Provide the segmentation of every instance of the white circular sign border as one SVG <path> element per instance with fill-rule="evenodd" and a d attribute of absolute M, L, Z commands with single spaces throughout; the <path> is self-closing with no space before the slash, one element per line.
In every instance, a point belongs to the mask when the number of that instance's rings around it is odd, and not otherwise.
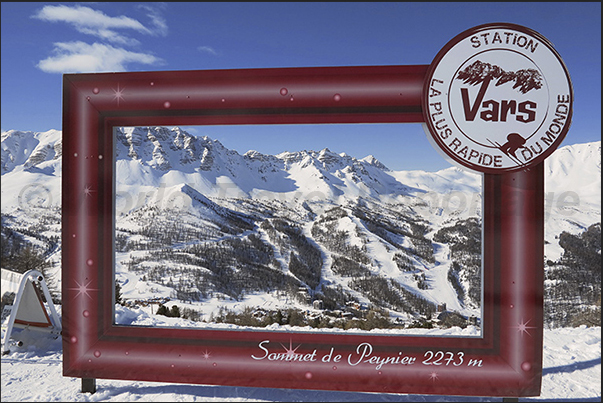
<path fill-rule="evenodd" d="M 566 67 L 559 55 L 548 40 L 538 33 L 530 29 L 519 25 L 507 23 L 492 23 L 478 26 L 465 31 L 455 37 L 444 46 L 436 56 L 430 66 L 426 75 L 422 97 L 422 105 L 424 117 L 424 129 L 429 140 L 439 153 L 455 165 L 484 173 L 501 173 L 527 169 L 540 163 L 556 149 L 565 137 L 570 127 L 573 109 L 573 90 L 570 77 Z M 525 161 L 515 157 L 517 150 L 512 154 L 503 152 L 500 144 L 495 142 L 491 148 L 475 146 L 476 142 L 472 140 L 459 128 L 450 106 L 450 90 L 453 86 L 456 75 L 467 63 L 477 55 L 491 51 L 502 52 L 514 52 L 529 60 L 543 76 L 543 87 L 548 93 L 548 103 L 545 108 L 546 112 L 536 130 L 531 132 L 520 150 L 525 157 Z M 553 103 L 559 97 L 563 97 L 563 119 L 557 119 L 563 123 L 555 133 L 547 133 L 547 129 L 552 125 L 556 110 L 560 106 Z M 535 56 L 518 51 L 520 48 L 511 42 L 520 36 L 527 38 L 526 44 L 532 43 L 538 53 L 537 61 Z M 512 43 L 494 45 L 481 42 L 486 34 L 493 38 L 495 32 L 504 35 L 503 39 Z M 507 122 L 505 126 L 511 128 L 511 124 Z M 458 137 L 465 138 L 463 143 Z M 496 162 L 490 160 L 496 157 Z M 476 162 L 471 162 L 472 157 Z"/>

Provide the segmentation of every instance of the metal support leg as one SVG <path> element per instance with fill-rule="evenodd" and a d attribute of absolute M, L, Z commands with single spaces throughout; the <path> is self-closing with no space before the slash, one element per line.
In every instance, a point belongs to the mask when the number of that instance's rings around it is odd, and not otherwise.
<path fill-rule="evenodd" d="M 96 391 L 96 379 L 92 378 L 82 378 L 82 383 L 81 392 L 84 393 L 89 393 L 94 394 Z"/>

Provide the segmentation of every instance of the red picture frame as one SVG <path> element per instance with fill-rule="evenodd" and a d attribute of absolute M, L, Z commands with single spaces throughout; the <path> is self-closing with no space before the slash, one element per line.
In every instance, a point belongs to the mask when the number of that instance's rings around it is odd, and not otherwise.
<path fill-rule="evenodd" d="M 341 123 L 420 123 L 424 121 L 421 105 L 422 90 L 428 65 L 384 66 L 141 72 L 63 75 L 62 271 L 63 375 L 68 377 L 154 381 L 197 384 L 369 392 L 480 396 L 539 396 L 542 372 L 544 214 L 544 163 L 524 171 L 483 175 L 483 310 L 481 338 L 402 335 L 292 332 L 257 330 L 215 330 L 124 326 L 115 324 L 114 288 L 115 182 L 113 128 L 127 126 Z M 271 353 L 284 353 L 295 348 L 296 360 L 271 360 Z"/>

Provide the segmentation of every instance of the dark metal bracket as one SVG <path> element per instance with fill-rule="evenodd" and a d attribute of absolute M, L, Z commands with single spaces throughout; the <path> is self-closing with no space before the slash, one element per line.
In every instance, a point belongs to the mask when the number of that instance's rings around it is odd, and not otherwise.
<path fill-rule="evenodd" d="M 94 378 L 82 378 L 81 391 L 83 393 L 89 393 L 94 394 L 96 391 L 96 379 Z"/>

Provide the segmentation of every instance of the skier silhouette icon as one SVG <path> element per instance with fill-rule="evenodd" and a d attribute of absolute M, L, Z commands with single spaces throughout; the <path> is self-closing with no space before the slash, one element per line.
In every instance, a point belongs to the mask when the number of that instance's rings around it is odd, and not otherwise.
<path fill-rule="evenodd" d="M 518 148 L 523 147 L 526 141 L 522 136 L 517 133 L 510 133 L 507 137 L 507 142 L 500 147 L 501 150 L 508 155 L 512 155 L 514 158 L 518 158 L 515 154 Z"/>

